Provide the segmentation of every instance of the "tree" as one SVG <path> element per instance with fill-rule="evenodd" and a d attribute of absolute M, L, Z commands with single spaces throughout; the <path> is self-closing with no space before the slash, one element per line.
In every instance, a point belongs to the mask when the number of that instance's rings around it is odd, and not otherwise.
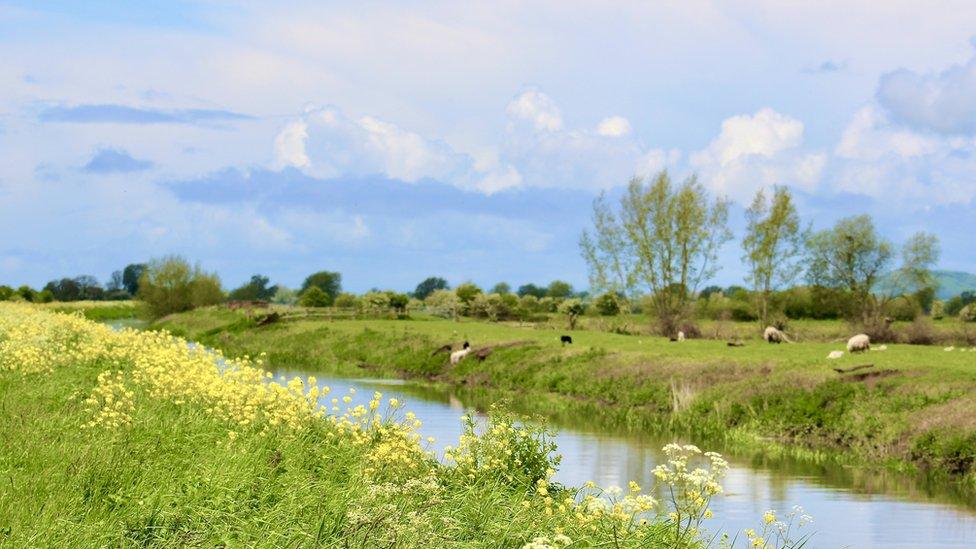
<path fill-rule="evenodd" d="M 521 286 L 518 288 L 517 293 L 519 297 L 523 297 L 529 295 L 533 296 L 538 299 L 545 297 L 547 292 L 547 288 L 538 286 L 534 284 L 530 283 Z"/>
<path fill-rule="evenodd" d="M 438 290 L 449 289 L 449 284 L 445 279 L 433 276 L 427 278 L 417 285 L 413 295 L 416 299 L 424 300 L 435 291 Z"/>
<path fill-rule="evenodd" d="M 300 294 L 299 300 L 299 304 L 304 307 L 328 307 L 332 302 L 332 300 L 328 294 L 317 286 L 313 285 L 310 286 Z"/>
<path fill-rule="evenodd" d="M 808 268 L 808 276 L 812 284 L 848 293 L 851 303 L 850 318 L 864 324 L 866 329 L 872 330 L 880 328 L 885 307 L 894 298 L 905 295 L 911 285 L 922 287 L 931 281 L 930 269 L 939 256 L 938 241 L 934 236 L 919 232 L 908 240 L 902 250 L 902 266 L 893 273 L 886 293 L 876 293 L 875 289 L 880 277 L 888 271 L 895 255 L 892 243 L 880 236 L 876 231 L 871 217 L 866 215 L 843 218 L 831 229 L 818 232 L 809 241 L 810 262 Z"/>
<path fill-rule="evenodd" d="M 593 232 L 584 231 L 580 239 L 581 252 L 589 267 L 591 290 L 605 292 L 619 292 L 633 297 L 641 287 L 649 291 L 651 305 L 657 317 L 659 329 L 666 335 L 676 335 L 680 321 L 688 312 L 688 302 L 702 281 L 712 278 L 719 268 L 716 262 L 718 250 L 732 236 L 727 227 L 728 202 L 722 198 L 710 200 L 704 188 L 695 177 L 690 177 L 677 186 L 673 185 L 667 173 L 663 171 L 652 180 L 633 178 L 620 202 L 619 212 L 614 213 L 603 194 L 593 202 Z"/>
<path fill-rule="evenodd" d="M 359 305 L 359 298 L 355 294 L 349 293 L 340 293 L 336 298 L 334 302 L 334 306 L 344 309 L 356 309 Z"/>
<path fill-rule="evenodd" d="M 65 278 L 61 278 L 63 279 L 50 281 L 45 285 L 44 289 L 49 291 L 54 295 L 55 300 L 64 302 L 71 301 L 77 301 L 83 299 L 82 289 L 77 279 Z"/>
<path fill-rule="evenodd" d="M 403 314 L 405 313 L 410 300 L 410 296 L 406 294 L 392 291 L 388 291 L 387 293 L 389 306 L 395 310 L 399 314 Z"/>
<path fill-rule="evenodd" d="M 116 292 L 124 289 L 123 276 L 123 271 L 117 270 L 112 272 L 109 282 L 106 285 L 106 290 L 110 292 Z"/>
<path fill-rule="evenodd" d="M 471 282 L 467 282 L 460 285 L 455 289 L 455 293 L 457 296 L 462 308 L 466 308 L 474 299 L 479 294 L 483 292 L 478 286 Z"/>
<path fill-rule="evenodd" d="M 147 266 L 145 263 L 138 263 L 136 264 L 130 264 L 125 267 L 122 274 L 122 285 L 129 294 L 134 296 L 137 295 L 139 288 L 139 281 Z"/>
<path fill-rule="evenodd" d="M 455 292 L 447 289 L 439 289 L 431 293 L 425 300 L 425 306 L 434 309 L 438 315 L 456 319 L 459 311 L 460 302 Z"/>
<path fill-rule="evenodd" d="M 573 294 L 573 287 L 567 282 L 559 280 L 554 280 L 548 285 L 546 292 L 546 296 L 556 299 L 563 299 L 571 297 Z"/>
<path fill-rule="evenodd" d="M 233 300 L 244 301 L 267 301 L 273 298 L 278 290 L 278 286 L 269 286 L 270 280 L 268 277 L 257 274 L 252 276 L 249 282 L 234 290 L 230 293 L 228 297 Z"/>
<path fill-rule="evenodd" d="M 295 290 L 279 285 L 275 285 L 276 290 L 274 295 L 272 296 L 271 301 L 276 304 L 289 305 L 294 305 L 298 300 L 298 294 Z"/>
<path fill-rule="evenodd" d="M 0 301 L 5 301 L 10 300 L 15 293 L 15 291 L 12 287 L 4 285 L 0 285 Z"/>
<path fill-rule="evenodd" d="M 577 298 L 570 298 L 562 302 L 559 306 L 558 311 L 562 314 L 566 315 L 568 320 L 570 330 L 574 330 L 576 326 L 578 319 L 585 311 L 585 306 L 581 300 Z"/>
<path fill-rule="evenodd" d="M 302 294 L 312 286 L 317 287 L 328 295 L 328 305 L 333 304 L 335 297 L 341 292 L 341 274 L 337 272 L 321 271 L 308 276 L 303 283 L 301 290 Z"/>
<path fill-rule="evenodd" d="M 802 270 L 801 260 L 807 235 L 802 231 L 799 216 L 788 187 L 774 187 L 772 200 L 768 202 L 763 188 L 758 189 L 751 206 L 746 210 L 747 231 L 742 243 L 744 251 L 743 261 L 749 266 L 748 280 L 753 286 L 756 312 L 762 327 L 769 325 L 769 310 L 770 298 L 776 289 L 791 284 Z"/>
<path fill-rule="evenodd" d="M 16 291 L 17 294 L 26 301 L 31 302 L 36 302 L 37 292 L 33 289 L 27 285 L 23 285 L 18 287 Z"/>
<path fill-rule="evenodd" d="M 219 278 L 215 273 L 206 273 L 198 266 L 191 266 L 189 262 L 180 256 L 165 256 L 154 259 L 147 264 L 138 283 L 139 292 L 138 297 L 146 303 L 152 315 L 158 317 L 199 307 L 218 303 L 224 298 Z"/>
<path fill-rule="evenodd" d="M 504 282 L 499 282 L 491 289 L 489 293 L 492 293 L 500 295 L 506 295 L 511 293 L 511 287 L 508 283 Z"/>

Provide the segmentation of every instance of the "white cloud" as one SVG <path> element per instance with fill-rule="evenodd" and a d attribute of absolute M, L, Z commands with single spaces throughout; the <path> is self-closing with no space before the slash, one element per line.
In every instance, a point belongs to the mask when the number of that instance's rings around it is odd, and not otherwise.
<path fill-rule="evenodd" d="M 919 130 L 925 130 L 947 135 L 956 134 L 973 135 L 976 131 L 976 55 L 963 65 L 954 65 L 938 73 L 921 74 L 910 70 L 902 69 L 884 74 L 880 79 L 877 91 L 878 102 L 890 113 L 894 120 Z"/>
<path fill-rule="evenodd" d="M 757 155 L 769 158 L 784 150 L 797 147 L 802 141 L 804 127 L 802 122 L 768 108 L 764 108 L 753 115 L 739 115 L 728 118 L 722 122 L 720 135 L 709 145 L 706 153 L 712 161 L 716 161 L 722 165 L 727 165 L 743 157 Z"/>
<path fill-rule="evenodd" d="M 310 161 L 305 149 L 305 145 L 308 135 L 308 125 L 303 121 L 299 120 L 287 124 L 275 138 L 274 146 L 275 162 L 277 167 L 289 167 L 304 168 L 308 166 Z"/>
<path fill-rule="evenodd" d="M 857 112 L 852 118 L 835 150 L 837 168 L 833 183 L 834 190 L 880 199 L 892 208 L 913 210 L 936 205 L 969 204 L 976 196 L 976 144 L 973 139 L 938 135 L 930 132 L 918 133 L 891 121 L 877 106 L 868 105 Z"/>
<path fill-rule="evenodd" d="M 562 129 L 563 122 L 560 111 L 553 101 L 546 94 L 534 89 L 527 89 L 517 96 L 507 105 L 507 113 L 513 120 L 522 121 L 528 121 L 536 130 L 555 131 Z"/>
<path fill-rule="evenodd" d="M 597 133 L 602 136 L 611 137 L 618 137 L 626 135 L 631 132 L 631 126 L 629 122 L 626 118 L 619 116 L 612 116 L 604 119 L 597 125 Z"/>
<path fill-rule="evenodd" d="M 752 115 L 737 115 L 723 121 L 720 134 L 704 150 L 691 154 L 690 166 L 698 172 L 704 183 L 714 191 L 744 203 L 749 200 L 758 188 L 773 185 L 787 185 L 810 191 L 816 187 L 827 161 L 826 154 L 799 150 L 803 140 L 804 125 L 800 121 L 765 107 Z"/>

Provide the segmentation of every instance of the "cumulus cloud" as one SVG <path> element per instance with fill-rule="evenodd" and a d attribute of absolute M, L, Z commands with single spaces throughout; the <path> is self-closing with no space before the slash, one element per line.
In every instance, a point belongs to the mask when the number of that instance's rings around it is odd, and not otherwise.
<path fill-rule="evenodd" d="M 947 135 L 958 134 L 971 135 L 976 134 L 976 55 L 963 65 L 954 65 L 939 73 L 921 74 L 904 68 L 884 74 L 879 81 L 876 97 L 879 103 L 885 108 L 895 121 L 918 130 L 929 131 Z"/>
<path fill-rule="evenodd" d="M 976 197 L 976 185 L 971 174 L 976 173 L 976 143 L 970 138 L 940 135 L 929 132 L 919 133 L 894 122 L 878 106 L 868 105 L 857 112 L 844 131 L 835 151 L 837 173 L 833 180 L 833 189 L 848 193 L 872 197 L 881 200 L 893 207 L 915 209 L 939 205 L 968 204 Z"/>
<path fill-rule="evenodd" d="M 626 135 L 631 132 L 631 126 L 629 122 L 626 118 L 619 116 L 612 116 L 604 119 L 597 125 L 597 133 L 602 136 L 611 137 L 618 137 Z"/>
<path fill-rule="evenodd" d="M 115 173 L 128 173 L 147 170 L 153 167 L 153 162 L 134 158 L 127 152 L 121 149 L 112 149 L 107 148 L 98 150 L 83 168 L 85 172 L 102 174 Z"/>
<path fill-rule="evenodd" d="M 536 130 L 555 131 L 562 129 L 563 123 L 560 111 L 552 99 L 545 94 L 536 89 L 528 89 L 516 96 L 507 106 L 507 113 L 513 121 L 520 121 L 529 122 Z"/>
<path fill-rule="evenodd" d="M 752 115 L 736 115 L 723 121 L 719 135 L 703 150 L 693 153 L 690 158 L 690 164 L 713 191 L 743 202 L 748 201 L 758 188 L 776 184 L 792 186 L 806 190 L 812 190 L 819 180 L 827 159 L 824 153 L 806 152 L 800 149 L 803 139 L 804 126 L 802 122 L 768 108 L 764 108 Z"/>

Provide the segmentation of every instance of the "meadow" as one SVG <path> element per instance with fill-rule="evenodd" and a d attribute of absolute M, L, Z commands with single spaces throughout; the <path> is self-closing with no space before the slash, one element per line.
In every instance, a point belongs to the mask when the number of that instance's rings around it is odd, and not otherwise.
<path fill-rule="evenodd" d="M 968 348 L 888 344 L 886 349 L 829 361 L 826 355 L 845 346 L 826 335 L 792 344 L 768 345 L 754 335 L 740 347 L 729 347 L 724 339 L 694 339 L 675 344 L 659 336 L 619 334 L 585 328 L 569 332 L 552 323 L 528 324 L 446 320 L 416 315 L 410 320 L 370 319 L 296 318 L 258 327 L 253 314 L 216 307 L 165 317 L 156 325 L 220 349 L 232 356 L 266 354 L 269 366 L 356 376 L 384 376 L 423 379 L 462 387 L 500 391 L 550 413 L 585 414 L 636 429 L 680 432 L 724 444 L 829 453 L 845 461 L 909 471 L 919 471 L 973 483 L 976 464 L 976 429 L 969 411 L 976 402 L 976 353 Z M 469 357 L 453 368 L 444 354 L 432 352 L 446 343 L 458 348 L 465 339 L 475 348 L 496 347 L 483 362 Z M 841 323 L 809 322 L 810 331 L 826 334 Z M 571 332 L 574 344 L 562 346 L 558 336 Z M 873 366 L 846 374 L 834 371 L 868 364 Z"/>
<path fill-rule="evenodd" d="M 658 492 L 676 494 L 668 500 L 655 501 L 647 487 L 607 488 L 558 486 L 548 481 L 558 464 L 547 429 L 496 409 L 484 426 L 470 421 L 444 463 L 434 458 L 416 431 L 422 423 L 399 403 L 375 393 L 367 406 L 343 407 L 349 395 L 333 395 L 332 406 L 319 407 L 324 392 L 298 379 L 271 381 L 261 358 L 227 358 L 162 332 L 116 331 L 75 314 L 54 313 L 24 304 L 0 304 L 0 436 L 5 441 L 0 456 L 0 546 L 219 546 L 544 547 L 583 546 L 698 547 L 729 542 L 728 538 L 706 537 L 701 524 L 711 516 L 708 501 L 719 493 L 726 464 L 721 457 L 690 446 L 668 446 L 669 462 L 654 469 Z M 799 547 L 803 543 L 780 535 L 781 518 L 767 512 L 741 540 L 759 547 Z"/>

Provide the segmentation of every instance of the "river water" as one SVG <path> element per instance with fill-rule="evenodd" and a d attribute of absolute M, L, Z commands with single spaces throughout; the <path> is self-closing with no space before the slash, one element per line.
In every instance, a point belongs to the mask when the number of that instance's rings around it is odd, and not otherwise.
<path fill-rule="evenodd" d="M 899 476 L 865 472 L 840 466 L 787 461 L 775 462 L 730 456 L 731 468 L 724 482 L 725 494 L 716 498 L 712 506 L 716 517 L 706 523 L 711 532 L 722 531 L 734 535 L 746 528 L 758 528 L 763 512 L 769 508 L 784 514 L 798 504 L 815 520 L 803 530 L 816 532 L 806 547 L 827 548 L 849 547 L 856 548 L 976 548 L 976 512 L 967 506 L 940 502 L 918 483 Z M 646 487 L 653 484 L 651 469 L 665 460 L 659 449 L 670 440 L 593 426 L 591 421 L 568 422 L 563 414 L 555 426 L 558 451 L 563 457 L 554 479 L 567 485 L 580 486 L 590 479 L 602 487 L 625 486 L 631 479 Z M 348 379 L 315 375 L 317 385 L 330 387 L 331 393 L 320 402 L 327 406 L 332 398 L 345 396 L 351 387 L 357 390 L 350 405 L 365 404 L 377 390 L 386 398 L 397 397 L 424 422 L 420 433 L 436 438 L 433 448 L 439 452 L 447 445 L 455 446 L 461 431 L 460 417 L 465 414 L 483 417 L 484 398 L 479 396 L 477 404 L 449 389 L 400 380 Z M 278 375 L 308 377 L 303 371 L 281 370 Z M 946 489 L 937 487 L 932 494 Z"/>

